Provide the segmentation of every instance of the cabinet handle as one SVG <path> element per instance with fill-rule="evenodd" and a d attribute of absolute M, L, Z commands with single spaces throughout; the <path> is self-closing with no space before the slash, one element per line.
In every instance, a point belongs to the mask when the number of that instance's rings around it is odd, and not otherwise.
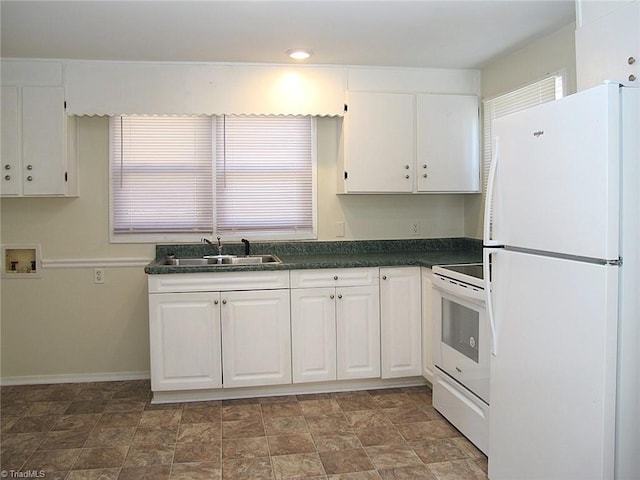
<path fill-rule="evenodd" d="M 342 298 L 342 294 L 338 294 L 337 296 L 339 300 L 340 299 Z"/>
<path fill-rule="evenodd" d="M 382 279 L 385 280 L 387 280 L 387 276 L 385 275 L 383 275 Z"/>
<path fill-rule="evenodd" d="M 336 275 L 332 278 L 335 280 L 338 280 L 339 277 Z"/>
<path fill-rule="evenodd" d="M 219 303 L 219 302 L 217 299 L 213 301 L 214 305 L 218 305 Z"/>
<path fill-rule="evenodd" d="M 407 169 L 407 170 L 411 167 L 408 165 L 409 164 L 405 165 L 405 169 Z"/>
<path fill-rule="evenodd" d="M 331 294 L 330 297 L 330 299 L 334 299 L 335 295 L 334 297 L 334 294 Z"/>
<path fill-rule="evenodd" d="M 33 179 L 33 177 L 31 176 L 27 176 L 27 181 L 31 182 Z"/>
<path fill-rule="evenodd" d="M 423 178 L 427 178 L 429 176 L 426 174 L 427 173 L 423 174 Z"/>
<path fill-rule="evenodd" d="M 633 57 L 631 55 L 628 59 L 628 63 L 629 65 L 633 65 L 636 61 L 637 60 Z"/>
<path fill-rule="evenodd" d="M 405 178 L 408 179 L 410 178 L 410 175 L 405 175 Z"/>
<path fill-rule="evenodd" d="M 27 165 L 27 170 L 32 170 L 33 168 L 33 166 L 31 165 Z"/>
<path fill-rule="evenodd" d="M 222 300 L 222 304 L 225 305 L 227 304 L 227 300 Z"/>
<path fill-rule="evenodd" d="M 632 82 L 636 80 L 636 76 L 632 74 L 630 76 L 629 74 L 628 80 Z"/>
<path fill-rule="evenodd" d="M 11 165 L 9 164 L 7 164 L 4 166 L 5 170 L 9 170 L 11 169 Z"/>
<path fill-rule="evenodd" d="M 9 175 L 5 175 L 4 179 L 7 181 L 9 181 L 11 178 L 11 176 Z"/>
<path fill-rule="evenodd" d="M 426 169 L 427 167 L 426 163 L 425 165 L 424 163 L 422 166 L 423 169 Z"/>

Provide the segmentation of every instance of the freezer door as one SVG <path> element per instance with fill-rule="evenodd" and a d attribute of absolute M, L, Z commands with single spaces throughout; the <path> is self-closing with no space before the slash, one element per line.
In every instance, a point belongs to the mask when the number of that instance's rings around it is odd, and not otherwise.
<path fill-rule="evenodd" d="M 494 214 L 493 233 L 494 243 L 528 249 L 595 258 L 618 259 L 620 151 L 620 94 L 618 85 L 603 85 L 496 120 L 494 125 L 497 151 L 497 165 L 492 196 Z"/>
<path fill-rule="evenodd" d="M 613 479 L 614 475 L 616 356 L 618 267 L 593 264 L 506 251 L 492 254 L 492 301 L 497 339 L 497 350 L 490 363 L 490 393 L 491 397 L 489 471 L 490 480 L 537 479 L 560 480 Z"/>

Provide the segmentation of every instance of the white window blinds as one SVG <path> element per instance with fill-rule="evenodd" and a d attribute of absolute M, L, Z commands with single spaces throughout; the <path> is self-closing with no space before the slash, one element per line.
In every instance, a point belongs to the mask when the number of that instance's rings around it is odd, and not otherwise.
<path fill-rule="evenodd" d="M 216 232 L 222 235 L 240 236 L 251 233 L 256 238 L 313 238 L 315 234 L 315 139 L 312 116 L 223 116 L 216 119 Z"/>
<path fill-rule="evenodd" d="M 113 242 L 197 241 L 205 234 L 217 233 L 229 240 L 245 237 L 256 240 L 311 239 L 316 238 L 316 171 L 315 118 L 308 116 L 224 116 L 220 117 L 176 116 L 120 116 L 111 118 L 110 129 L 111 175 L 111 237 Z"/>
<path fill-rule="evenodd" d="M 210 117 L 195 116 L 187 117 L 171 117 L 122 116 L 111 118 L 110 123 L 112 198 L 112 231 L 117 234 L 172 232 L 211 232 L 213 216 L 212 165 L 212 122 Z"/>

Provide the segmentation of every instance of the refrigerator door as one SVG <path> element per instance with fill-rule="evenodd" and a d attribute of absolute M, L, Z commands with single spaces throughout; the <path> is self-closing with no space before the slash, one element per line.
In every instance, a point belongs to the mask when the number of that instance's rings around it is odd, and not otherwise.
<path fill-rule="evenodd" d="M 493 244 L 593 258 L 618 259 L 620 151 L 620 94 L 618 85 L 609 84 L 588 90 L 499 119 L 494 123 L 497 146 L 494 191 L 489 193 L 493 206 Z"/>
<path fill-rule="evenodd" d="M 614 479 L 616 372 L 616 359 L 618 267 L 527 254 L 503 250 L 492 254 L 492 298 L 498 349 L 491 359 L 490 393 L 491 397 L 489 471 L 490 480 L 534 479 L 561 480 Z"/>

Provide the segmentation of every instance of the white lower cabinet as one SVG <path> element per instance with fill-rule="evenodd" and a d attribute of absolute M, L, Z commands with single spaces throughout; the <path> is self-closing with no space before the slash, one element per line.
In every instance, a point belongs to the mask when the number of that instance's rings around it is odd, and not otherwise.
<path fill-rule="evenodd" d="M 352 269 L 291 271 L 291 306 L 293 383 L 352 379 L 380 378 L 380 329 L 378 275 L 378 268 L 356 268 Z"/>
<path fill-rule="evenodd" d="M 380 293 L 382 364 L 382 378 L 392 378 L 417 376 L 422 374 L 421 317 L 421 276 L 420 267 L 395 267 L 380 269 Z"/>
<path fill-rule="evenodd" d="M 275 385 L 291 383 L 291 356 L 289 290 L 265 290 L 261 291 L 235 291 L 221 293 L 222 356 L 224 387 L 237 387 Z"/>
<path fill-rule="evenodd" d="M 290 303 L 287 272 L 240 273 L 159 275 L 149 277 L 149 303 L 151 382 L 153 391 L 175 391 L 287 384 L 291 383 Z M 248 287 L 256 289 L 246 290 L 230 290 Z M 199 289 L 204 291 L 192 292 L 185 289 Z M 213 287 L 222 291 L 208 291 Z M 277 285 L 285 288 L 268 288 Z"/>
<path fill-rule="evenodd" d="M 199 292 L 197 293 L 170 293 L 149 295 L 150 329 L 151 382 L 153 391 L 185 390 L 211 388 L 220 388 L 222 385 L 219 293 Z"/>
<path fill-rule="evenodd" d="M 422 376 L 433 385 L 434 381 L 433 347 L 432 348 L 433 338 L 433 311 L 432 288 L 432 271 L 430 268 L 422 267 L 422 359 Z"/>

